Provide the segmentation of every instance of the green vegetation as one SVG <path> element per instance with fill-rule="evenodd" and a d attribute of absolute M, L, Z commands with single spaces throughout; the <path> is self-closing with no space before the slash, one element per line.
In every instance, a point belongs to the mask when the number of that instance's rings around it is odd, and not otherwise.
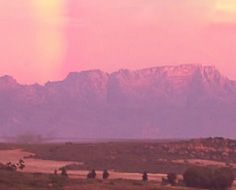
<path fill-rule="evenodd" d="M 61 171 L 61 176 L 68 177 L 68 175 L 66 169 L 64 167 L 60 169 Z"/>
<path fill-rule="evenodd" d="M 66 167 L 66 169 L 83 170 L 91 170 L 93 169 L 100 170 L 113 168 L 115 171 L 128 172 L 136 172 L 143 173 L 143 171 L 147 171 L 151 173 L 169 173 L 173 172 L 179 174 L 183 174 L 186 169 L 192 166 L 189 160 L 208 160 L 221 162 L 226 165 L 230 166 L 236 163 L 236 141 L 222 138 L 208 138 L 206 139 L 198 139 L 182 141 L 147 141 L 145 142 L 137 141 L 99 143 L 66 143 L 44 144 L 8 145 L 0 144 L 0 149 L 9 148 L 22 148 L 25 150 L 36 154 L 35 157 L 47 160 L 66 161 L 74 161 L 84 163 L 81 165 L 73 165 Z M 182 162 L 171 162 L 174 160 L 182 160 Z"/>
<path fill-rule="evenodd" d="M 0 163 L 0 168 L 1 170 L 12 171 L 23 170 L 25 168 L 25 164 L 24 160 L 20 159 L 18 163 L 15 163 L 9 162 L 5 164 Z"/>
<path fill-rule="evenodd" d="M 195 190 L 187 188 L 179 187 L 161 187 L 158 183 L 154 182 L 147 182 L 127 180 L 88 180 L 70 179 L 66 177 L 59 175 L 51 174 L 53 175 L 39 174 L 41 173 L 28 174 L 17 172 L 4 171 L 0 170 L 0 189 L 3 190 L 73 190 L 77 189 L 82 190 Z"/>
<path fill-rule="evenodd" d="M 8 190 L 23 189 L 21 190 L 36 189 L 43 190 L 48 188 L 54 190 L 70 190 L 79 188 L 81 190 L 106 190 L 113 189 L 118 190 L 123 189 L 127 190 L 131 189 L 144 190 L 166 190 L 173 189 L 182 190 L 186 188 L 174 186 L 184 186 L 185 184 L 190 187 L 219 189 L 222 190 L 232 185 L 233 177 L 233 173 L 231 169 L 235 170 L 236 156 L 236 141 L 222 138 L 210 138 L 206 139 L 198 139 L 186 141 L 142 142 L 123 142 L 101 143 L 68 143 L 46 144 L 26 144 L 22 145 L 6 144 L 0 144 L 0 149 L 21 149 L 36 154 L 28 156 L 47 160 L 66 161 L 75 161 L 82 164 L 73 164 L 54 171 L 54 175 L 32 174 L 24 174 L 16 172 L 25 167 L 24 161 L 20 159 L 18 164 L 10 163 L 0 165 L 0 169 L 2 168 L 0 179 L 0 189 Z M 123 172 L 134 172 L 143 173 L 143 176 L 140 175 L 140 181 L 124 180 L 111 180 L 112 176 L 109 179 L 109 172 L 103 168 L 111 169 Z M 87 180 L 73 180 L 67 177 L 67 170 L 90 170 Z M 222 162 L 219 166 L 212 165 L 209 167 L 192 167 L 191 159 Z M 162 184 L 168 186 L 172 185 L 173 187 L 160 186 L 160 182 L 154 182 L 150 181 L 151 177 L 143 170 L 152 173 L 168 173 L 167 177 L 163 178 Z M 102 177 L 96 177 L 96 171 L 104 170 Z M 184 182 L 182 179 L 179 174 L 184 174 Z M 201 163 L 194 166 L 202 166 Z M 221 168 L 226 166 L 228 168 Z M 102 178 L 107 180 L 101 180 Z"/>
<path fill-rule="evenodd" d="M 160 186 L 160 184 L 153 182 L 131 181 L 133 180 L 79 180 L 81 181 L 76 181 L 68 186 L 67 185 L 66 190 L 73 190 L 77 189 L 82 190 L 198 190 L 196 189 L 180 187 L 168 187 Z"/>
<path fill-rule="evenodd" d="M 108 179 L 110 174 L 109 174 L 108 170 L 105 169 L 103 172 L 103 177 L 102 175 L 103 179 Z"/>
<path fill-rule="evenodd" d="M 144 172 L 142 176 L 142 180 L 144 181 L 148 181 L 148 173 L 146 172 Z"/>
<path fill-rule="evenodd" d="M 177 175 L 174 173 L 168 173 L 167 175 L 167 179 L 168 183 L 172 185 L 173 186 L 177 184 Z"/>
<path fill-rule="evenodd" d="M 94 169 L 90 171 L 87 176 L 87 179 L 95 179 L 96 177 L 96 171 Z"/>
<path fill-rule="evenodd" d="M 54 188 L 55 183 L 54 182 L 58 183 L 62 181 L 61 179 L 56 179 L 53 181 L 50 176 L 51 175 L 39 174 L 41 173 L 30 174 L 26 174 L 19 172 L 14 172 L 10 171 L 0 170 L 0 189 L 3 190 L 45 190 L 49 188 L 49 187 L 53 189 L 51 190 L 55 190 L 63 189 L 64 185 L 65 184 L 61 184 L 60 188 L 58 189 L 58 185 L 57 184 Z"/>
<path fill-rule="evenodd" d="M 223 190 L 227 189 L 232 186 L 234 178 L 233 172 L 228 168 L 216 168 L 198 167 L 190 167 L 184 174 L 184 180 L 185 184 L 189 187 L 204 188 L 219 190 Z"/>

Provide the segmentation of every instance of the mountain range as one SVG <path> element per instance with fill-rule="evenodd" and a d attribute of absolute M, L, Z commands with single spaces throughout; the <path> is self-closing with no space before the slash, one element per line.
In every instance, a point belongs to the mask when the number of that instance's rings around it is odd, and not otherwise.
<path fill-rule="evenodd" d="M 149 68 L 135 71 L 127 70 L 121 70 L 112 73 L 108 73 L 98 70 L 94 70 L 70 73 L 64 80 L 60 81 L 49 82 L 44 85 L 23 85 L 18 83 L 15 79 L 10 76 L 4 76 L 0 77 L 0 133 L 4 136 L 15 136 L 28 133 L 57 137 L 90 138 L 182 138 L 213 136 L 222 136 L 236 138 L 236 133 L 234 130 L 236 126 L 236 81 L 231 80 L 224 76 L 213 66 L 191 65 L 180 65 L 178 66 L 168 66 Z"/>

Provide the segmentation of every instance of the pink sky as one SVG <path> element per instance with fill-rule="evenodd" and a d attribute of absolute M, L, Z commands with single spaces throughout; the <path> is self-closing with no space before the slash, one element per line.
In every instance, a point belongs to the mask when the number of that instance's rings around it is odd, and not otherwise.
<path fill-rule="evenodd" d="M 169 64 L 173 65 L 191 63 L 198 63 L 214 65 L 232 79 L 236 79 L 236 0 L 230 0 L 118 0 L 12 0 L 0 0 L 0 75 L 8 74 L 14 76 L 19 82 L 28 83 L 38 82 L 43 83 L 49 80 L 56 80 L 64 78 L 69 71 L 78 71 L 97 68 L 109 72 L 123 68 L 136 69 Z"/>

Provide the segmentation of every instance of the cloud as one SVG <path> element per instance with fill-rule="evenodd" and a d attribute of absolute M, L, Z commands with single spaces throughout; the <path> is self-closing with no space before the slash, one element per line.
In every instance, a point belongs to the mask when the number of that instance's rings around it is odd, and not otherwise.
<path fill-rule="evenodd" d="M 215 3 L 214 10 L 214 11 L 211 17 L 213 22 L 220 22 L 220 23 L 224 22 L 233 23 L 231 22 L 236 22 L 236 1 L 234 0 L 219 0 Z"/>

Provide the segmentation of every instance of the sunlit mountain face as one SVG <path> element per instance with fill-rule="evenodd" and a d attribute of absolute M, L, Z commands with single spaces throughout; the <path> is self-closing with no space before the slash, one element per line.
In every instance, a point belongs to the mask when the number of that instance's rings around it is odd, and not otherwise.
<path fill-rule="evenodd" d="M 236 82 L 231 80 L 224 76 L 213 66 L 189 65 L 182 65 L 178 66 L 169 66 L 148 68 L 134 71 L 130 70 L 120 70 L 112 73 L 108 73 L 98 70 L 94 70 L 70 73 L 63 81 L 48 82 L 45 86 L 35 85 L 22 85 L 9 76 L 0 77 L 0 118 L 1 126 L 0 131 L 3 136 L 7 137 L 22 134 L 39 134 L 47 137 L 90 138 L 178 138 L 212 136 L 223 136 L 236 138 L 236 134 L 232 132 L 235 126 L 236 86 Z"/>
<path fill-rule="evenodd" d="M 149 0 L 145 1 L 139 0 L 135 1 L 131 0 L 110 1 L 102 0 L 98 1 L 94 0 L 72 0 L 68 1 L 64 0 L 51 1 L 47 0 L 36 0 L 32 1 L 24 0 L 20 3 L 16 0 L 1 0 L 0 5 L 0 64 L 0 75 L 10 74 L 23 83 L 33 83 L 37 82 L 43 84 L 49 80 L 60 80 L 71 71 L 78 71 L 92 69 L 99 69 L 110 72 L 123 68 L 136 69 L 164 65 L 176 65 L 190 63 L 197 63 L 215 65 L 225 74 L 236 80 L 236 56 L 235 51 L 236 45 L 235 28 L 236 16 L 236 5 L 234 0 L 206 0 L 202 1 L 190 0 L 184 0 L 178 1 L 174 0 L 156 1 Z"/>
<path fill-rule="evenodd" d="M 235 137 L 232 133 L 235 119 L 236 41 L 236 3 L 232 0 L 206 0 L 202 1 L 190 0 L 134 0 L 72 0 L 68 1 L 64 0 L 21 0 L 20 4 L 17 0 L 0 0 L 0 75 L 0 111 L 0 133 L 6 136 L 16 135 L 24 133 L 34 133 L 49 136 L 67 136 L 104 138 L 109 137 L 153 138 L 170 137 L 226 136 Z"/>
<path fill-rule="evenodd" d="M 0 0 L 0 190 L 9 189 L 84 189 L 154 189 L 165 190 L 178 189 L 193 190 L 197 188 L 234 190 L 236 186 L 236 108 L 236 0 Z"/>

